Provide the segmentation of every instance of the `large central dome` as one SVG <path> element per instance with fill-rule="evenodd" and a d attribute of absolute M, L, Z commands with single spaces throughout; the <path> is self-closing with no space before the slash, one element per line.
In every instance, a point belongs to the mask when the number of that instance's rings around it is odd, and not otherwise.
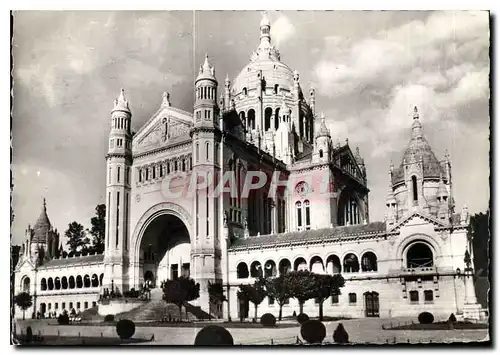
<path fill-rule="evenodd" d="M 246 90 L 253 88 L 257 85 L 259 80 L 258 73 L 260 72 L 266 83 L 266 87 L 275 87 L 291 91 L 293 87 L 294 73 L 288 66 L 280 61 L 280 55 L 278 50 L 271 44 L 270 29 L 270 22 L 264 13 L 260 26 L 260 41 L 258 46 L 251 56 L 250 63 L 242 69 L 233 82 L 232 88 L 233 94 L 239 94 Z"/>

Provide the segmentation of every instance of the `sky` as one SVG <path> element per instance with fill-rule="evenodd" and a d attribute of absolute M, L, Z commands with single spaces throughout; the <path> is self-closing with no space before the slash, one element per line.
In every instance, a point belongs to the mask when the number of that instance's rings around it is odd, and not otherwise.
<path fill-rule="evenodd" d="M 14 14 L 13 41 L 13 89 L 12 134 L 13 206 L 15 217 L 12 227 L 13 243 L 22 243 L 25 229 L 36 222 L 45 196 L 51 223 L 63 234 L 70 222 L 77 221 L 89 228 L 96 205 L 105 202 L 105 174 L 110 114 L 114 100 L 123 86 L 132 111 L 132 129 L 136 131 L 159 109 L 163 91 L 170 92 L 172 105 L 192 112 L 194 78 L 207 52 L 221 84 L 227 73 L 232 80 L 248 62 L 251 54 L 258 44 L 261 13 L 256 11 L 114 11 L 21 11 Z M 389 164 L 399 166 L 403 152 L 409 140 L 414 106 L 418 106 L 425 135 L 438 158 L 442 159 L 447 148 L 451 158 L 454 194 L 458 212 L 466 204 L 471 213 L 485 212 L 489 202 L 489 94 L 489 18 L 487 12 L 375 11 L 272 11 L 267 13 L 271 21 L 272 42 L 280 51 L 282 61 L 299 72 L 302 89 L 316 88 L 316 111 L 324 113 L 334 141 L 344 142 L 347 137 L 352 148 L 358 146 L 365 161 L 367 172 L 371 221 L 383 220 L 389 181 Z"/>

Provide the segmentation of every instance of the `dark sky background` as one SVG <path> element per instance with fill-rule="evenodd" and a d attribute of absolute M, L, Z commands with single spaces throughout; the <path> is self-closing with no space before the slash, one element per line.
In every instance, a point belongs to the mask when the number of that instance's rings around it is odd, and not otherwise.
<path fill-rule="evenodd" d="M 227 74 L 232 80 L 248 62 L 251 54 L 258 44 L 261 13 L 256 11 L 123 11 L 115 12 L 93 11 L 24 11 L 15 13 L 13 45 L 14 67 L 13 151 L 14 207 L 13 243 L 21 242 L 27 225 L 35 223 L 41 207 L 42 197 L 46 197 L 49 216 L 53 225 L 63 233 L 74 219 L 88 228 L 96 205 L 105 202 L 105 156 L 108 142 L 109 120 L 113 101 L 123 86 L 133 113 L 133 129 L 138 130 L 159 107 L 163 91 L 170 92 L 173 106 L 192 112 L 194 78 L 207 51 L 220 84 Z M 382 220 L 388 187 L 388 170 L 391 159 L 397 166 L 410 136 L 413 106 L 418 105 L 425 135 L 440 160 L 447 148 L 451 156 L 455 199 L 458 212 L 465 203 L 472 213 L 486 211 L 489 199 L 489 21 L 487 12 L 286 11 L 270 13 L 272 41 L 281 52 L 282 61 L 299 71 L 302 88 L 316 87 L 317 111 L 324 112 L 334 141 L 348 138 L 351 147 L 359 146 L 367 167 L 371 220 Z"/>

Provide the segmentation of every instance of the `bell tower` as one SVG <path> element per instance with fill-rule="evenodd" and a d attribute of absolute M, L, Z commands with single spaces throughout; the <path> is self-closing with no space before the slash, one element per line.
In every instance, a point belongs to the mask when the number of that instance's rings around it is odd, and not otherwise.
<path fill-rule="evenodd" d="M 128 102 L 125 98 L 123 88 L 115 101 L 111 116 L 108 153 L 106 157 L 107 166 L 106 187 L 106 220 L 104 265 L 105 269 L 103 283 L 103 287 L 115 291 L 119 290 L 121 294 L 124 290 L 128 290 L 128 281 L 126 277 L 128 273 L 129 261 L 128 253 L 129 249 L 129 234 L 128 225 L 130 201 L 130 179 L 132 160 L 131 146 L 132 142 L 131 127 L 131 113 Z"/>
<path fill-rule="evenodd" d="M 207 308 L 209 304 L 208 283 L 222 280 L 221 265 L 221 237 L 222 231 L 219 198 L 213 191 L 218 184 L 221 136 L 221 131 L 219 125 L 219 108 L 217 104 L 217 89 L 218 85 L 215 75 L 215 69 L 209 62 L 207 54 L 204 63 L 200 68 L 195 84 L 194 125 L 190 133 L 192 138 L 193 154 L 193 165 L 192 178 L 195 186 L 193 190 L 193 212 L 192 251 L 191 256 L 194 273 L 193 277 L 200 285 L 200 297 L 197 303 L 203 308 Z"/>

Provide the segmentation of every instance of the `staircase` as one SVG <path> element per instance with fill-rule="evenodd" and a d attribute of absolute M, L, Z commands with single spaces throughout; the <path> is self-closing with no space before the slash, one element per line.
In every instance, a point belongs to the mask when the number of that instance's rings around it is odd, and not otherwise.
<path fill-rule="evenodd" d="M 140 306 L 130 311 L 121 313 L 116 315 L 114 319 L 129 319 L 135 322 L 139 322 L 162 321 L 164 318 L 168 320 L 170 314 L 172 320 L 177 320 L 182 319 L 183 321 L 190 320 L 188 321 L 197 320 L 196 316 L 190 313 L 189 312 L 186 317 L 185 309 L 187 308 L 183 307 L 182 318 L 179 314 L 179 309 L 176 305 L 165 302 L 162 298 L 162 291 L 160 288 L 151 289 L 151 300 Z"/>

